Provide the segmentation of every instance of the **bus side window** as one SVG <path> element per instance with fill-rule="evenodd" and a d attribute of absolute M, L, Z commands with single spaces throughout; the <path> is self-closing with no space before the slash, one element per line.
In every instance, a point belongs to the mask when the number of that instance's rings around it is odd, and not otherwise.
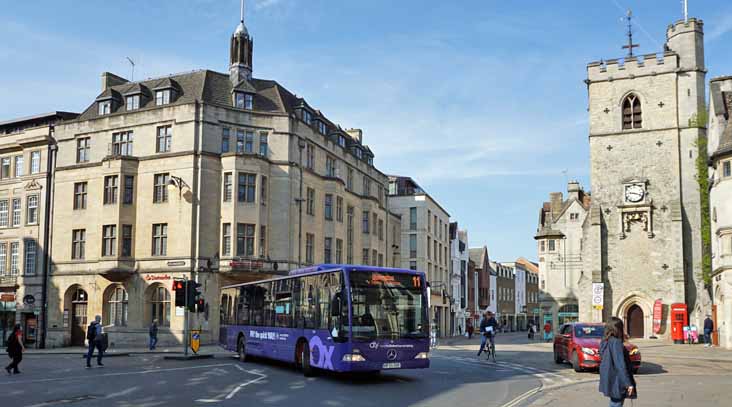
<path fill-rule="evenodd" d="M 251 286 L 245 286 L 240 288 L 236 309 L 236 325 L 250 325 L 250 318 L 251 294 Z"/>
<path fill-rule="evenodd" d="M 304 324 L 303 323 L 302 300 L 302 278 L 293 278 L 292 281 L 292 289 L 293 297 L 292 301 L 293 313 L 293 321 L 292 326 L 296 328 L 303 328 Z"/>

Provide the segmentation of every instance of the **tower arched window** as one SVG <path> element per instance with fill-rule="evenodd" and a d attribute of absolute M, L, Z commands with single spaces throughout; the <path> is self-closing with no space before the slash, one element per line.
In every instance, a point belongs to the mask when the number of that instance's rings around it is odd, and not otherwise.
<path fill-rule="evenodd" d="M 105 321 L 107 325 L 123 326 L 127 326 L 128 308 L 128 293 L 122 285 L 116 285 L 107 289 L 105 301 Z"/>
<path fill-rule="evenodd" d="M 623 111 L 622 109 L 623 117 L 623 129 L 637 129 L 642 128 L 642 121 L 641 102 L 637 95 L 633 94 L 629 94 L 623 102 Z"/>

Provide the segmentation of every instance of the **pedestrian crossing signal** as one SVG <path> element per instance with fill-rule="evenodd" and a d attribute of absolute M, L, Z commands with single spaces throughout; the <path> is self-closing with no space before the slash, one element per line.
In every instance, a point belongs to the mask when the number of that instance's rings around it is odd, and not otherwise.
<path fill-rule="evenodd" d="M 186 281 L 182 280 L 173 280 L 173 291 L 175 295 L 175 307 L 184 307 L 186 298 Z"/>

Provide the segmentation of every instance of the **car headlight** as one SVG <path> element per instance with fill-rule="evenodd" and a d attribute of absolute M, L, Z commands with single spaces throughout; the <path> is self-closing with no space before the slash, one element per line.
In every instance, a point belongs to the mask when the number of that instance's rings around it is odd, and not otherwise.
<path fill-rule="evenodd" d="M 631 355 L 641 354 L 640 353 L 640 352 L 638 348 L 634 348 L 628 353 Z"/>
<path fill-rule="evenodd" d="M 596 350 L 591 348 L 586 348 L 584 347 L 580 350 L 582 350 L 582 352 L 588 355 L 594 355 L 596 354 Z"/>
<path fill-rule="evenodd" d="M 362 355 L 358 354 L 345 354 L 342 359 L 343 362 L 363 362 L 366 360 L 365 359 Z"/>
<path fill-rule="evenodd" d="M 427 352 L 419 352 L 415 357 L 415 359 L 428 359 L 429 355 L 429 353 Z"/>

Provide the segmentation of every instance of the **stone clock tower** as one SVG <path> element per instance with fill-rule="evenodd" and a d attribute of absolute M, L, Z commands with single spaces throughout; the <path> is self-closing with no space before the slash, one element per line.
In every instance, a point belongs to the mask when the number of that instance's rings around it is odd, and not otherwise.
<path fill-rule="evenodd" d="M 612 315 L 623 318 L 631 337 L 648 337 L 654 335 L 652 316 L 654 300 L 661 299 L 664 305 L 664 322 L 658 336 L 668 337 L 670 329 L 668 308 L 671 303 L 687 303 L 691 323 L 699 326 L 708 307 L 708 298 L 704 290 L 701 267 L 702 259 L 700 193 L 697 178 L 698 140 L 706 137 L 706 124 L 697 119 L 698 113 L 705 110 L 705 75 L 702 20 L 691 18 L 671 25 L 667 28 L 664 52 L 591 63 L 587 66 L 589 102 L 592 204 L 583 228 L 583 272 L 580 278 L 580 319 L 600 321 Z M 604 304 L 602 312 L 591 305 L 592 283 L 604 283 Z"/>

